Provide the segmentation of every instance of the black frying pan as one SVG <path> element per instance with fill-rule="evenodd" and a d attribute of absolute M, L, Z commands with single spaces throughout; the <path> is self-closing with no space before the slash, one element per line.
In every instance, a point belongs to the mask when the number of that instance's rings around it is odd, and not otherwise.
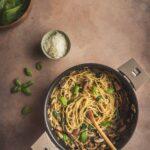
<path fill-rule="evenodd" d="M 121 112 L 121 118 L 119 119 L 128 120 L 130 121 L 128 122 L 127 120 L 126 124 L 126 129 L 122 132 L 120 134 L 120 140 L 119 138 L 116 145 L 115 145 L 117 149 L 121 149 L 129 140 L 133 134 L 134 130 L 135 130 L 138 118 L 138 105 L 136 96 L 134 90 L 135 89 L 139 88 L 140 84 L 149 79 L 143 71 L 141 67 L 139 67 L 135 60 L 131 59 L 126 63 L 119 68 L 119 72 L 111 68 L 104 65 L 91 63 L 78 65 L 71 68 L 65 71 L 60 75 L 51 83 L 48 94 L 47 95 L 44 108 L 44 117 L 48 135 L 51 140 L 54 144 L 51 144 L 53 143 L 47 141 L 47 142 L 46 146 L 45 143 L 43 146 L 43 141 L 48 139 L 46 136 L 44 140 L 42 140 L 42 136 L 32 147 L 32 148 L 37 150 L 37 146 L 39 150 L 43 150 L 43 148 L 47 148 L 47 150 L 49 150 L 54 149 L 54 145 L 56 146 L 58 149 L 67 150 L 69 149 L 62 140 L 59 140 L 48 119 L 47 110 L 50 104 L 49 103 L 49 99 L 54 87 L 58 86 L 58 85 L 60 81 L 63 77 L 68 75 L 73 71 L 78 71 L 82 70 L 86 67 L 88 67 L 91 71 L 95 73 L 95 74 L 105 72 L 113 74 L 121 84 L 126 94 L 123 97 L 123 104 Z M 132 106 L 133 105 L 134 105 L 136 111 L 133 111 Z M 127 74 L 130 78 L 129 80 L 125 77 Z M 127 102 L 127 98 L 129 99 L 128 104 Z"/>

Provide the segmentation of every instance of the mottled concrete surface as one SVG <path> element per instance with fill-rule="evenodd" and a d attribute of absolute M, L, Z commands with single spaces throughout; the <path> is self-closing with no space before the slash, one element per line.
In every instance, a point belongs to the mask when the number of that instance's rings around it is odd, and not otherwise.
<path fill-rule="evenodd" d="M 99 63 L 107 65 L 111 67 L 116 68 L 133 56 L 136 60 L 150 75 L 150 0 L 69 0 L 33 0 L 33 8 L 28 18 L 21 25 L 7 31 L 0 31 L 0 64 L 1 68 L 0 75 L 0 150 L 28 150 L 33 142 L 42 134 L 45 129 L 43 115 L 43 106 L 48 86 L 55 77 L 66 69 L 74 65 L 82 63 L 91 62 Z M 136 93 L 138 98 L 140 112 L 138 124 L 135 133 L 127 145 L 122 149 L 127 150 L 148 150 L 150 146 L 150 82 L 146 82 Z M 42 35 L 51 29 L 59 29 L 64 31 L 69 35 L 72 44 L 71 51 L 67 57 L 58 61 L 50 61 L 44 57 L 40 51 L 40 42 Z M 35 84 L 32 88 L 33 94 L 31 97 L 27 97 L 21 94 L 11 95 L 9 91 L 10 86 L 12 86 L 12 81 L 15 77 L 19 77 L 23 81 L 30 78 L 24 77 L 22 68 L 26 66 L 34 68 L 35 61 L 43 61 L 43 69 L 40 73 L 34 69 L 33 79 L 35 80 Z M 20 115 L 20 110 L 25 105 L 31 105 L 33 108 L 33 113 L 24 118 Z"/>

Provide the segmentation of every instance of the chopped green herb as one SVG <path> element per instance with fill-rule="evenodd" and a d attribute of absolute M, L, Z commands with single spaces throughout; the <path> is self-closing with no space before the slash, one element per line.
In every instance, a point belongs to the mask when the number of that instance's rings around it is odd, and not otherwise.
<path fill-rule="evenodd" d="M 13 86 L 11 89 L 11 93 L 16 93 L 20 91 L 21 91 L 21 87 L 19 86 Z"/>
<path fill-rule="evenodd" d="M 107 93 L 112 94 L 113 94 L 115 90 L 113 89 L 115 88 L 108 88 L 107 91 Z"/>
<path fill-rule="evenodd" d="M 35 66 L 38 71 L 40 71 L 42 69 L 42 65 L 41 62 L 37 62 Z"/>
<path fill-rule="evenodd" d="M 103 97 L 100 95 L 96 97 L 96 101 L 98 101 Z"/>
<path fill-rule="evenodd" d="M 30 96 L 32 94 L 29 88 L 27 87 L 25 88 L 21 88 L 21 90 L 25 95 Z"/>
<path fill-rule="evenodd" d="M 94 114 L 94 117 L 99 117 L 99 115 L 96 111 Z"/>
<path fill-rule="evenodd" d="M 84 122 L 81 127 L 81 130 L 85 130 L 87 127 L 87 126 Z"/>
<path fill-rule="evenodd" d="M 74 95 L 78 95 L 79 93 L 80 87 L 77 85 L 75 85 L 73 89 L 73 93 Z"/>
<path fill-rule="evenodd" d="M 54 110 L 53 112 L 53 116 L 56 118 L 60 116 L 60 113 L 59 112 Z"/>
<path fill-rule="evenodd" d="M 34 84 L 34 83 L 35 82 L 30 80 L 26 82 L 21 85 L 22 88 L 26 88 Z"/>
<path fill-rule="evenodd" d="M 87 131 L 85 130 L 81 133 L 80 138 L 81 142 L 84 143 L 87 141 L 87 136 L 88 138 L 87 133 Z"/>
<path fill-rule="evenodd" d="M 103 121 L 100 125 L 104 127 L 107 127 L 111 125 L 113 123 L 110 121 Z"/>
<path fill-rule="evenodd" d="M 92 93 L 95 95 L 97 95 L 97 88 L 98 87 L 94 86 L 92 88 Z"/>
<path fill-rule="evenodd" d="M 24 72 L 26 76 L 32 76 L 32 71 L 28 68 L 24 68 Z"/>
<path fill-rule="evenodd" d="M 24 117 L 25 116 L 31 113 L 32 112 L 32 108 L 29 106 L 24 106 L 21 111 L 21 113 Z"/>
<path fill-rule="evenodd" d="M 63 134 L 63 141 L 67 142 L 66 141 L 70 138 L 65 134 Z"/>
<path fill-rule="evenodd" d="M 60 97 L 60 102 L 61 102 L 63 106 L 67 106 L 67 102 L 68 102 L 66 98 L 64 97 Z"/>
<path fill-rule="evenodd" d="M 88 127 L 88 129 L 92 131 L 93 130 L 95 129 L 93 125 L 90 124 Z"/>
<path fill-rule="evenodd" d="M 15 83 L 16 86 L 21 86 L 21 81 L 19 79 L 15 79 L 14 83 Z"/>

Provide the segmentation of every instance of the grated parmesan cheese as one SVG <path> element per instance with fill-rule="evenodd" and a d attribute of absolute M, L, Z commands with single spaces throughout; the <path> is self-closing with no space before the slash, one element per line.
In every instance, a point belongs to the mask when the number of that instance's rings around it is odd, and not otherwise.
<path fill-rule="evenodd" d="M 43 46 L 45 51 L 50 57 L 55 58 L 57 59 L 62 57 L 66 54 L 67 50 L 67 42 L 65 36 L 61 33 L 57 31 L 55 31 L 55 32 L 49 35 L 45 41 Z"/>

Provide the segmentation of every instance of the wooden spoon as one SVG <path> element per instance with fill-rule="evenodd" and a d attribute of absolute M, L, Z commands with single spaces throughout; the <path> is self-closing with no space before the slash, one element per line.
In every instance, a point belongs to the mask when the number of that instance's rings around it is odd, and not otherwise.
<path fill-rule="evenodd" d="M 99 126 L 96 122 L 92 111 L 91 109 L 89 112 L 88 110 L 88 115 L 90 120 L 91 120 L 95 127 L 98 131 L 102 137 L 103 137 L 106 142 L 110 147 L 112 150 L 117 150 L 115 147 L 106 135 Z"/>

